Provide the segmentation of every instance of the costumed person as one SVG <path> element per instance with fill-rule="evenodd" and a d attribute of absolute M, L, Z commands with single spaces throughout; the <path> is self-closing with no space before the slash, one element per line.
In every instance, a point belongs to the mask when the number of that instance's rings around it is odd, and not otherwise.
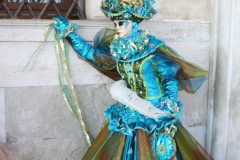
<path fill-rule="evenodd" d="M 107 119 L 107 123 L 102 129 L 84 156 L 83 160 L 209 160 L 213 158 L 206 152 L 182 125 L 179 119 L 182 114 L 182 104 L 178 99 L 178 90 L 184 90 L 190 93 L 195 93 L 200 87 L 206 78 L 207 72 L 193 64 L 186 61 L 162 41 L 151 35 L 146 31 L 138 28 L 141 21 L 150 19 L 155 13 L 153 7 L 155 0 L 103 0 L 101 6 L 103 13 L 113 21 L 115 25 L 115 29 L 103 29 L 98 32 L 95 38 L 94 47 L 89 44 L 74 32 L 78 27 L 76 24 L 70 24 L 66 19 L 59 17 L 53 19 L 57 22 L 51 25 L 55 30 L 55 37 L 58 42 L 57 46 L 62 46 L 62 51 L 65 52 L 64 43 L 66 39 L 72 46 L 80 58 L 87 61 L 101 72 L 116 81 L 109 90 L 116 103 L 106 109 L 104 113 Z M 86 134 L 86 128 L 83 124 L 82 126 Z M 57 53 L 60 49 L 57 47 Z M 69 97 L 65 96 L 66 100 Z"/>

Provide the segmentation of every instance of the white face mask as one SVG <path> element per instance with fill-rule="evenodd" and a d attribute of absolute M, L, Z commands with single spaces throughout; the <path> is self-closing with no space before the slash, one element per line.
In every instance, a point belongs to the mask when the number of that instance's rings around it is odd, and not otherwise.
<path fill-rule="evenodd" d="M 132 21 L 128 20 L 114 20 L 115 30 L 116 28 L 116 34 L 121 38 L 125 37 L 126 36 L 131 32 L 132 26 Z"/>

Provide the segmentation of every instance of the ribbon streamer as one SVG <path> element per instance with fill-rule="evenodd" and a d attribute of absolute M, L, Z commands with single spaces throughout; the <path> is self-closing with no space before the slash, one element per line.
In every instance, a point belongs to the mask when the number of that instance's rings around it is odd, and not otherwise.
<path fill-rule="evenodd" d="M 39 54 L 39 51 L 44 45 L 47 41 L 48 38 L 50 34 L 52 29 L 50 25 L 49 25 L 46 30 L 45 34 L 44 35 L 44 40 L 43 41 L 39 46 L 33 53 L 28 61 L 24 67 L 23 66 L 22 72 L 24 72 L 30 64 L 32 60 L 37 54 L 38 52 Z"/>
<path fill-rule="evenodd" d="M 82 113 L 78 103 L 76 93 L 72 82 L 68 65 L 68 54 L 65 49 L 66 47 L 66 40 L 57 38 L 57 34 L 55 34 L 55 45 L 56 53 L 58 68 L 58 73 L 60 85 L 63 95 L 64 99 L 72 113 L 74 114 L 77 119 L 78 121 L 79 119 L 81 129 L 83 132 L 90 147 L 91 143 L 90 137 L 87 131 L 86 126 L 82 117 Z"/>
<path fill-rule="evenodd" d="M 54 36 L 54 40 L 58 70 L 58 77 L 60 85 L 61 90 L 65 101 L 70 110 L 74 115 L 76 119 L 80 122 L 80 127 L 83 133 L 86 138 L 88 145 L 91 146 L 91 140 L 84 121 L 82 116 L 82 112 L 78 102 L 77 99 L 76 93 L 71 79 L 71 75 L 69 69 L 69 64 L 68 53 L 65 48 L 66 48 L 66 40 L 57 38 L 57 33 L 55 32 Z M 43 47 L 49 36 L 52 30 L 51 25 L 49 25 L 45 34 L 44 35 L 44 40 L 40 45 L 33 53 L 28 61 L 22 70 L 22 72 L 24 72 L 30 64 L 32 60 L 37 54 L 42 47 Z"/>

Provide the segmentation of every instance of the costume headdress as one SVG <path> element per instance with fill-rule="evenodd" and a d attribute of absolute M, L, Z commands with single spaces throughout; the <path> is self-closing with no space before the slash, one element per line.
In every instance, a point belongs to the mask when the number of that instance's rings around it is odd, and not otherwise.
<path fill-rule="evenodd" d="M 102 0 L 101 7 L 101 9 L 106 16 L 112 18 L 110 19 L 117 20 L 128 19 L 134 21 L 139 22 L 145 19 L 149 19 L 157 12 L 153 9 L 153 5 L 155 2 L 155 0 Z"/>

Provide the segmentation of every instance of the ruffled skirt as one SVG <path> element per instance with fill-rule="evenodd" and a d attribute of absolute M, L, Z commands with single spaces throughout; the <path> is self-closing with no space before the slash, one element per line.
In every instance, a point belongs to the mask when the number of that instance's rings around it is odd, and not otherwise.
<path fill-rule="evenodd" d="M 204 149 L 193 137 L 181 124 L 180 122 L 176 122 L 175 125 L 177 127 L 177 131 L 173 138 L 161 132 L 156 136 L 156 132 L 152 132 L 161 126 L 155 125 L 151 120 L 149 123 L 148 119 L 141 119 L 144 117 L 140 116 L 132 115 L 132 112 L 123 109 L 119 110 L 116 106 L 112 105 L 105 113 L 109 121 L 102 129 L 84 156 L 82 160 L 212 160 L 212 158 Z M 155 143 L 152 139 L 160 137 L 160 142 Z M 163 140 L 165 141 L 161 141 L 161 137 Z"/>

